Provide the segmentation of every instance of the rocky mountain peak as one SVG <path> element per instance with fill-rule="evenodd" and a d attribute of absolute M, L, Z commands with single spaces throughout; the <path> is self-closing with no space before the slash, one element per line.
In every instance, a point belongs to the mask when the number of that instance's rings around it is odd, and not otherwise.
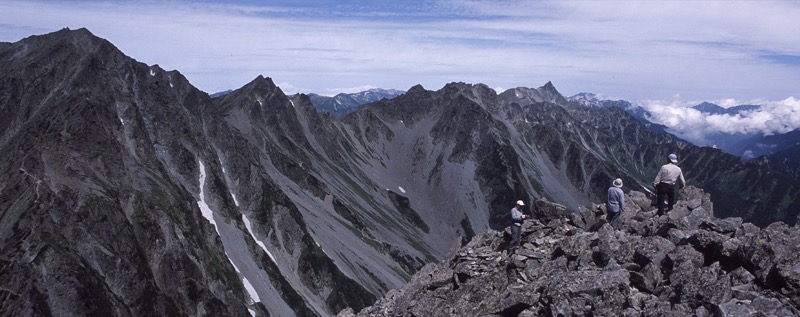
<path fill-rule="evenodd" d="M 255 116 L 262 117 L 268 112 L 276 111 L 279 109 L 271 109 L 265 112 L 264 106 L 275 107 L 287 109 L 292 107 L 290 101 L 283 93 L 278 86 L 275 85 L 271 78 L 258 75 L 256 78 L 242 87 L 215 99 L 218 104 L 226 106 L 222 107 L 227 111 L 231 106 L 238 107 L 247 107 L 250 112 Z"/>
<path fill-rule="evenodd" d="M 464 94 L 464 93 L 472 90 L 472 88 L 476 85 L 463 82 L 450 82 L 445 85 L 441 90 L 442 94 L 447 95 L 453 95 Z"/>
<path fill-rule="evenodd" d="M 104 41 L 105 40 L 96 36 L 87 29 L 85 28 L 79 28 L 74 30 L 67 28 L 62 28 L 61 30 L 47 34 L 30 36 L 22 41 L 56 41 L 75 42 L 84 43 L 100 41 Z"/>
<path fill-rule="evenodd" d="M 567 100 L 557 91 L 552 83 L 548 82 L 543 86 L 536 89 L 524 87 L 519 87 L 507 90 L 500 94 L 501 98 L 510 102 L 533 102 L 537 103 L 546 102 L 563 105 L 568 104 Z"/>
<path fill-rule="evenodd" d="M 272 79 L 268 77 L 264 77 L 263 75 L 258 75 L 255 79 L 248 84 L 255 91 L 266 93 L 274 93 L 272 92 L 281 91 L 279 87 L 275 85 Z"/>
<path fill-rule="evenodd" d="M 420 84 L 416 84 L 407 90 L 407 93 L 418 93 L 428 91 Z"/>
<path fill-rule="evenodd" d="M 589 205 L 578 213 L 566 214 L 564 206 L 542 199 L 537 200 L 533 219 L 523 224 L 521 246 L 517 252 L 508 255 L 504 250 L 511 232 L 490 230 L 476 236 L 463 248 L 455 244 L 447 257 L 440 262 L 426 265 L 401 289 L 391 291 L 373 305 L 356 313 L 349 309 L 338 313 L 340 317 L 367 316 L 578 316 L 594 315 L 607 316 L 799 316 L 800 278 L 795 271 L 800 261 L 794 254 L 800 241 L 800 231 L 779 222 L 761 229 L 738 218 L 714 218 L 709 195 L 697 188 L 687 187 L 681 193 L 683 197 L 667 215 L 656 215 L 649 205 L 649 200 L 643 193 L 633 191 L 626 195 L 627 205 L 616 228 L 606 222 L 604 205 Z"/>
<path fill-rule="evenodd" d="M 283 95 L 283 93 L 277 85 L 275 85 L 272 79 L 268 77 L 264 77 L 263 75 L 259 75 L 250 82 L 246 84 L 238 90 L 241 93 L 245 93 L 254 96 L 259 96 L 263 97 L 277 95 Z"/>
<path fill-rule="evenodd" d="M 543 89 L 546 91 L 557 93 L 558 93 L 557 89 L 555 87 L 552 83 L 553 82 L 549 81 L 546 83 L 541 87 L 539 87 Z"/>
<path fill-rule="evenodd" d="M 12 67 L 28 63 L 45 64 L 61 63 L 70 64 L 68 70 L 75 68 L 75 61 L 85 60 L 91 55 L 96 59 L 107 60 L 110 55 L 123 55 L 111 43 L 95 36 L 86 29 L 71 30 L 66 28 L 53 33 L 28 37 L 16 43 L 12 43 L 0 53 L 2 58 L 9 62 L 5 67 Z"/>
<path fill-rule="evenodd" d="M 481 83 L 477 84 L 472 84 L 461 82 L 453 82 L 444 86 L 439 92 L 444 100 L 454 100 L 460 98 L 465 98 L 474 102 L 479 105 L 484 106 L 489 103 L 487 99 L 492 99 L 496 98 L 496 92 L 486 85 Z"/>
<path fill-rule="evenodd" d="M 546 84 L 538 89 L 546 99 L 551 100 L 556 103 L 561 104 L 568 104 L 566 99 L 556 88 L 549 80 Z"/>

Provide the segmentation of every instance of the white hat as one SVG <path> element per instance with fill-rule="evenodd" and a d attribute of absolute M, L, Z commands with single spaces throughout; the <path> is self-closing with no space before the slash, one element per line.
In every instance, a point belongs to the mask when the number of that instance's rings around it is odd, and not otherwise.
<path fill-rule="evenodd" d="M 523 206 L 525 205 L 523 201 L 521 200 L 519 200 L 515 203 L 518 205 Z"/>
<path fill-rule="evenodd" d="M 619 178 L 618 178 L 613 181 L 613 186 L 621 188 L 622 186 L 623 188 L 623 183 L 621 179 Z"/>
<path fill-rule="evenodd" d="M 677 161 L 677 156 L 674 154 L 669 154 L 669 156 L 668 157 L 671 162 L 675 164 L 679 161 Z"/>

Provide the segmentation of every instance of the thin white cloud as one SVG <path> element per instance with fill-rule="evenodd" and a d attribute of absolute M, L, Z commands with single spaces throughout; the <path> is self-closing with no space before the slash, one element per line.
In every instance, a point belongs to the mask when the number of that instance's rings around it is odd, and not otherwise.
<path fill-rule="evenodd" d="M 309 89 L 300 88 L 293 85 L 290 83 L 283 82 L 275 84 L 287 95 L 293 95 L 299 93 L 310 93 L 313 92 Z"/>
<path fill-rule="evenodd" d="M 550 80 L 566 95 L 585 91 L 620 97 L 629 100 L 669 98 L 676 94 L 695 100 L 731 98 L 780 100 L 795 95 L 800 84 L 800 66 L 791 64 L 800 53 L 795 37 L 800 31 L 800 4 L 789 1 L 694 1 L 690 2 L 586 1 L 527 1 L 349 2 L 345 3 L 315 2 L 243 5 L 225 2 L 153 1 L 115 2 L 91 1 L 11 1 L 0 2 L 0 41 L 15 41 L 29 35 L 51 32 L 64 27 L 84 27 L 117 45 L 123 52 L 143 62 L 181 71 L 198 88 L 211 92 L 237 88 L 261 74 L 304 92 L 330 93 L 334 87 L 356 87 L 364 85 L 405 90 L 418 83 L 432 90 L 454 81 L 484 83 L 493 87 L 537 87 Z"/>

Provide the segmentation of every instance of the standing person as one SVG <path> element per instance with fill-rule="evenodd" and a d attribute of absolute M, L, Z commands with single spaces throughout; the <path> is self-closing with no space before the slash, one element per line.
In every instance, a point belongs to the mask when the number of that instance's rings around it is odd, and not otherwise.
<path fill-rule="evenodd" d="M 621 179 L 617 178 L 612 182 L 612 186 L 608 188 L 607 203 L 607 208 L 608 214 L 607 218 L 609 222 L 613 228 L 617 229 L 617 224 L 619 217 L 620 213 L 625 210 L 625 200 L 623 191 L 621 190 L 623 183 Z"/>
<path fill-rule="evenodd" d="M 666 211 L 672 210 L 675 199 L 675 186 L 679 179 L 680 182 L 680 188 L 683 188 L 686 184 L 681 168 L 677 166 L 677 156 L 674 154 L 669 154 L 667 163 L 661 167 L 654 181 L 653 185 L 655 188 L 658 201 L 658 215 L 664 214 L 665 203 L 667 205 Z"/>
<path fill-rule="evenodd" d="M 523 222 L 526 217 L 527 219 L 529 215 L 523 214 L 522 209 L 525 205 L 522 200 L 518 200 L 515 207 L 511 209 L 511 213 L 512 223 L 511 227 L 512 237 L 508 244 L 507 249 L 509 254 L 513 253 L 517 247 L 520 241 L 520 237 L 521 227 Z"/>

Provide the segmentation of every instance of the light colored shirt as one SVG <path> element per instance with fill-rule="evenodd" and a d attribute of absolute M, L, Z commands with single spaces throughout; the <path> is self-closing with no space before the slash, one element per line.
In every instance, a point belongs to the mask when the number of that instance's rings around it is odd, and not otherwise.
<path fill-rule="evenodd" d="M 515 207 L 511 209 L 511 214 L 513 225 L 520 226 L 523 221 L 523 214 L 521 210 L 520 210 L 516 207 Z"/>
<path fill-rule="evenodd" d="M 661 182 L 666 183 L 674 186 L 679 178 L 682 184 L 686 184 L 682 171 L 676 164 L 669 163 L 662 166 L 654 181 L 653 185 L 655 186 Z"/>
<path fill-rule="evenodd" d="M 624 194 L 620 188 L 612 186 L 613 187 L 609 187 L 607 200 L 608 210 L 615 213 L 625 209 L 625 205 Z"/>

